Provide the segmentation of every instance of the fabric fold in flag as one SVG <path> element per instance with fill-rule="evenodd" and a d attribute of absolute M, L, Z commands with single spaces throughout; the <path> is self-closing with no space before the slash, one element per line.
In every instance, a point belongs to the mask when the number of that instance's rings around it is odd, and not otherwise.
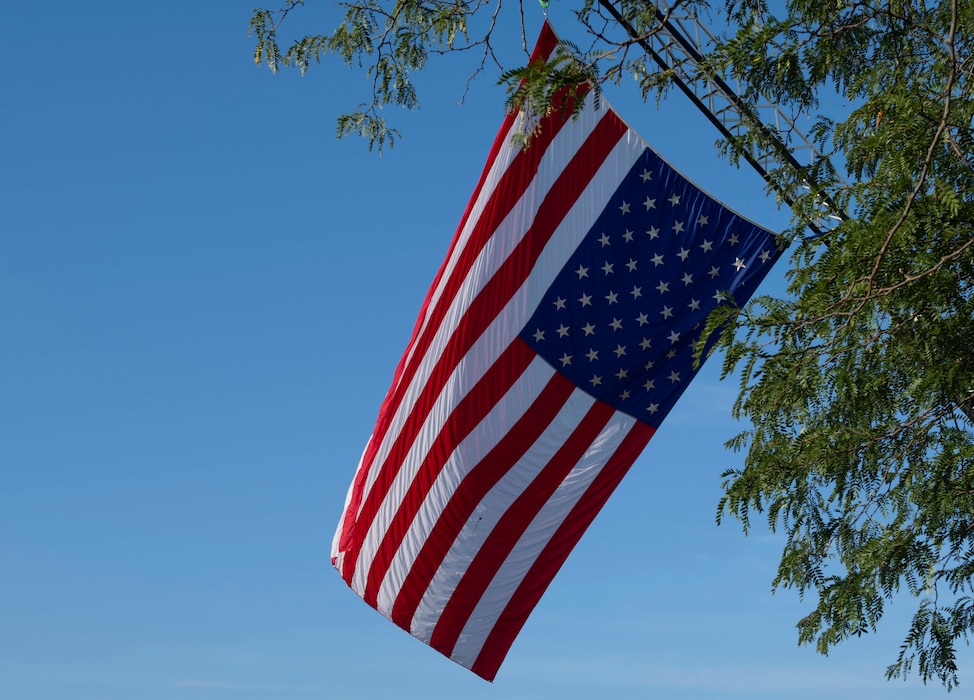
<path fill-rule="evenodd" d="M 526 150 L 514 139 L 539 118 L 521 113 L 506 117 L 445 259 L 429 291 L 351 485 L 332 548 L 332 562 L 350 587 L 366 602 L 403 629 L 485 679 L 492 680 L 514 640 L 565 559 L 695 375 L 693 359 L 708 314 L 721 304 L 744 304 L 780 254 L 774 235 L 722 206 L 671 168 L 601 100 L 579 93 L 585 102 L 576 117 L 557 109 L 542 117 Z M 558 41 L 546 22 L 531 60 L 548 60 Z"/>

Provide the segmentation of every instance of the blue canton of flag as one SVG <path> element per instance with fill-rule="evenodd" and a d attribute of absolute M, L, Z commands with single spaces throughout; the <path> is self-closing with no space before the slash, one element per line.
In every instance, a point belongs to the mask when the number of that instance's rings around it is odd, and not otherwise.
<path fill-rule="evenodd" d="M 720 205 L 674 170 L 648 147 L 619 187 L 596 222 L 550 288 L 520 336 L 570 380 L 596 398 L 657 428 L 695 375 L 694 355 L 706 318 L 720 303 L 744 304 L 779 253 L 772 234 Z"/>

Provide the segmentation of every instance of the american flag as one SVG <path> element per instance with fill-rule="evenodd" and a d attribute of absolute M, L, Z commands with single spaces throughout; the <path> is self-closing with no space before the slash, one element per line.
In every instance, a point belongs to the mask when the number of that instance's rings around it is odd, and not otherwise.
<path fill-rule="evenodd" d="M 538 120 L 522 113 L 506 117 L 445 260 L 427 296 L 352 483 L 332 549 L 332 561 L 354 592 L 400 627 L 485 679 L 493 679 L 509 648 L 562 563 L 696 373 L 692 359 L 708 314 L 719 304 L 743 304 L 780 254 L 773 234 L 726 209 L 672 169 L 602 101 L 588 97 L 576 119 L 558 109 L 544 117 L 527 150 L 512 139 Z M 546 23 L 532 59 L 547 60 L 558 40 Z"/>

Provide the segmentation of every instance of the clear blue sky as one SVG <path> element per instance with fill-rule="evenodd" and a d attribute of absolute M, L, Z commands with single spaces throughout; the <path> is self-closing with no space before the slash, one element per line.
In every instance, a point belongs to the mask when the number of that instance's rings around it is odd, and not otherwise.
<path fill-rule="evenodd" d="M 0 1 L 5 27 L 0 166 L 0 697 L 11 700 L 581 699 L 594 697 L 695 699 L 940 697 L 941 687 L 883 680 L 883 672 L 898 650 L 908 606 L 896 606 L 879 633 L 848 642 L 827 659 L 797 645 L 794 624 L 803 609 L 790 592 L 769 592 L 782 540 L 759 529 L 746 539 L 734 522 L 714 526 L 720 472 L 742 460 L 721 447 L 739 428 L 728 416 L 737 381 L 719 382 L 716 361 L 697 379 L 566 564 L 519 637 L 492 686 L 403 633 L 356 598 L 329 564 L 329 546 L 348 484 L 427 287 L 453 234 L 502 117 L 503 94 L 491 73 L 475 83 L 459 107 L 467 67 L 443 61 L 420 81 L 423 109 L 413 114 L 390 113 L 406 139 L 380 158 L 359 140 L 336 141 L 333 118 L 363 97 L 361 77 L 342 69 L 274 76 L 253 66 L 247 27 L 252 2 Z M 752 172 L 734 169 L 714 155 L 715 132 L 676 93 L 655 110 L 628 88 L 609 97 L 622 114 L 681 171 L 738 210 L 772 229 L 786 222 Z M 554 4 L 550 12 L 557 31 L 572 24 L 567 8 Z M 321 6 L 310 0 L 299 21 L 312 23 Z M 532 42 L 543 17 L 527 5 Z M 780 288 L 782 267 L 764 290 Z"/>

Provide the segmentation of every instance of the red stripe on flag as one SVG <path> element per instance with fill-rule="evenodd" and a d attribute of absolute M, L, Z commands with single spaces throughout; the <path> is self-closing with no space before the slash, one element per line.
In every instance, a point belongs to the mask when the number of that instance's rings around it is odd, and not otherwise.
<path fill-rule="evenodd" d="M 637 421 L 618 449 L 604 467 L 583 496 L 564 520 L 519 586 L 490 632 L 476 661 L 471 668 L 474 673 L 488 680 L 493 680 L 512 643 L 543 594 L 571 551 L 655 432 L 652 427 Z"/>
<path fill-rule="evenodd" d="M 588 138 L 559 176 L 542 204 L 530 229 L 467 310 L 440 357 L 400 433 L 397 437 L 352 527 L 346 542 L 343 575 L 346 581 L 351 583 L 364 539 L 415 438 L 446 381 L 473 344 L 503 309 L 512 295 L 528 277 L 535 261 L 558 226 L 627 128 L 611 111 L 600 120 Z M 370 454 L 359 469 L 364 471 L 374 456 L 381 437 L 394 411 L 385 411 L 385 423 L 369 445 Z M 409 376 L 397 391 L 396 404 L 405 393 L 403 386 L 410 381 L 420 363 L 414 360 L 407 368 Z M 426 334 L 421 352 L 425 353 L 434 336 L 432 332 Z"/>
<path fill-rule="evenodd" d="M 438 569 L 460 532 L 483 497 L 520 459 L 544 432 L 575 388 L 567 379 L 556 373 L 526 411 L 499 443 L 467 474 L 443 509 L 401 586 L 391 612 L 391 619 L 408 632 L 416 609 Z"/>
<path fill-rule="evenodd" d="M 363 598 L 370 605 L 375 606 L 380 585 L 401 543 L 435 480 L 435 476 L 454 450 L 477 426 L 517 380 L 536 355 L 525 343 L 512 344 L 460 402 L 444 425 L 407 490 L 373 558 Z"/>
<path fill-rule="evenodd" d="M 518 497 L 500 519 L 476 554 L 440 615 L 439 619 L 430 640 L 430 645 L 448 656 L 452 655 L 453 649 L 470 616 L 499 569 L 533 520 L 597 438 L 614 413 L 612 407 L 596 401 L 586 415 L 540 473 Z"/>

